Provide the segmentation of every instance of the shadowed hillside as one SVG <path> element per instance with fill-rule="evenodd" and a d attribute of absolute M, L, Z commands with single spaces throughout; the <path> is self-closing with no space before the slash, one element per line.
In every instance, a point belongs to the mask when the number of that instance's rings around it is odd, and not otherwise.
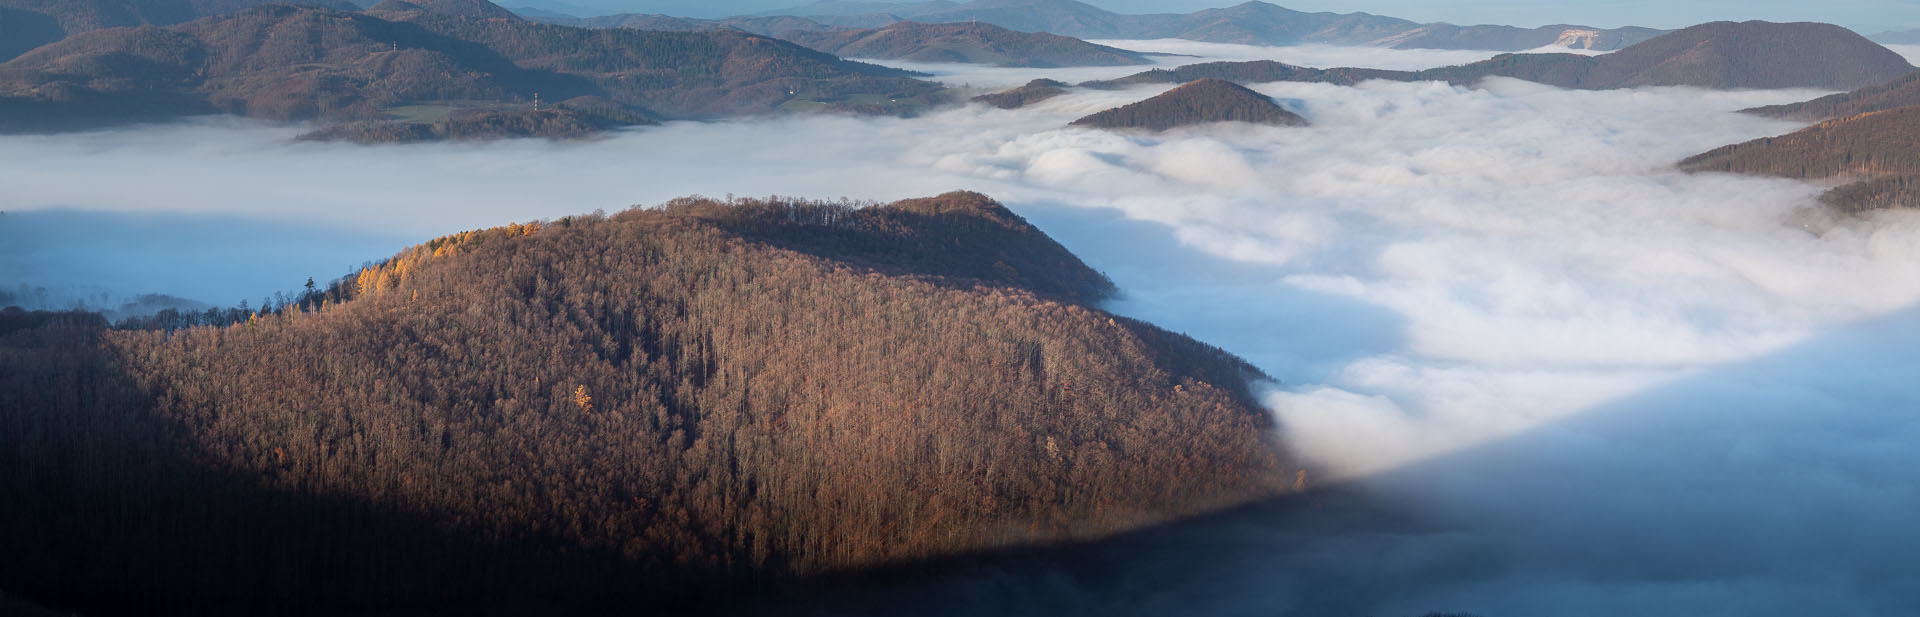
<path fill-rule="evenodd" d="M 1231 82 L 1219 79 L 1203 78 L 1143 101 L 1089 115 L 1072 122 L 1073 126 L 1114 129 L 1141 129 L 1160 131 L 1182 126 L 1221 122 L 1242 122 L 1283 126 L 1305 126 L 1306 120 L 1282 108 L 1265 96 Z"/>
<path fill-rule="evenodd" d="M 1686 159 L 1678 164 L 1684 170 L 1698 172 L 1730 172 L 1807 179 L 1839 178 L 1860 180 L 1827 193 L 1821 200 L 1848 213 L 1895 207 L 1920 207 L 1920 105 L 1832 120 L 1784 136 L 1764 138 L 1721 148 Z"/>
<path fill-rule="evenodd" d="M 1611 54 L 1596 56 L 1565 54 L 1505 54 L 1476 63 L 1417 71 L 1389 71 L 1351 68 L 1313 69 L 1265 61 L 1212 63 L 1145 72 L 1122 78 L 1082 84 L 1089 87 L 1114 87 L 1140 83 L 1175 83 L 1204 76 L 1245 82 L 1284 81 L 1348 84 L 1370 79 L 1401 81 L 1439 81 L 1469 85 L 1490 77 L 1511 77 L 1565 88 L 1594 90 L 1656 86 L 1687 86 L 1721 89 L 1762 88 L 1815 88 L 1848 89 L 1885 83 L 1912 72 L 1914 68 L 1896 53 L 1838 26 L 1809 23 L 1783 24 L 1753 21 L 1740 23 L 1718 22 L 1700 25 L 1656 37 Z"/>
<path fill-rule="evenodd" d="M 129 332 L 74 318 L 1 315 L 12 330 L 0 342 L 0 548 L 0 586 L 25 600 L 104 614 L 361 612 L 517 607 L 539 613 L 600 608 L 643 612 L 692 610 L 796 577 L 1014 546 L 1102 537 L 1283 493 L 1295 477 L 1267 444 L 1272 421 L 1246 390 L 1256 370 L 1215 348 L 1086 306 L 1111 292 L 1110 284 L 1019 217 L 978 194 L 959 193 L 868 208 L 802 202 L 680 200 L 659 208 L 462 233 L 422 244 L 284 308 L 227 325 Z"/>

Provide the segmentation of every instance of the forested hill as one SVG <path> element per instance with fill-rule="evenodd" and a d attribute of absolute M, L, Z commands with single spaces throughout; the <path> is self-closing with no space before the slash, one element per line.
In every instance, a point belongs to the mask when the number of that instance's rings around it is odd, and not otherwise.
<path fill-rule="evenodd" d="M 844 60 L 782 41 L 739 32 L 658 32 L 583 29 L 537 24 L 510 17 L 468 17 L 483 0 L 419 4 L 388 2 L 381 11 L 362 13 L 283 5 L 264 6 L 172 26 L 98 30 L 38 48 L 0 66 L 0 130 L 43 131 L 199 113 L 229 113 L 282 120 L 366 120 L 393 117 L 401 110 L 531 111 L 535 95 L 549 102 L 588 97 L 618 106 L 616 116 L 699 118 L 825 108 L 864 113 L 907 113 L 944 99 L 944 90 L 902 71 Z"/>
<path fill-rule="evenodd" d="M 1138 129 L 1161 131 L 1183 126 L 1222 122 L 1241 122 L 1282 126 L 1303 126 L 1307 124 L 1305 119 L 1281 107 L 1265 96 L 1234 83 L 1222 79 L 1202 78 L 1142 101 L 1092 114 L 1071 122 L 1073 126 L 1113 129 Z"/>
<path fill-rule="evenodd" d="M 808 202 L 679 200 L 664 207 L 462 233 L 417 246 L 284 309 L 224 327 L 111 331 L 80 318 L 42 318 L 0 338 L 0 590 L 27 600 L 97 614 L 399 613 L 486 610 L 674 614 L 799 578 L 1009 546 L 1106 536 L 1293 490 L 1297 472 L 1269 447 L 1272 423 L 1247 390 L 1255 369 L 1215 348 L 1086 305 L 1112 291 L 1107 281 L 1011 212 L 977 194 L 959 193 L 862 209 Z"/>
<path fill-rule="evenodd" d="M 1247 82 L 1288 81 L 1347 84 L 1370 79 L 1401 81 L 1441 81 L 1469 85 L 1490 77 L 1511 77 L 1565 88 L 1594 90 L 1655 86 L 1686 86 L 1721 89 L 1762 88 L 1813 88 L 1850 89 L 1886 83 L 1913 72 L 1915 68 L 1896 53 L 1843 28 L 1826 24 L 1751 22 L 1704 24 L 1665 34 L 1603 56 L 1586 56 L 1571 54 L 1504 54 L 1482 62 L 1417 71 L 1394 71 L 1348 68 L 1318 69 L 1292 66 L 1268 61 L 1211 63 L 1144 72 L 1123 78 L 1082 84 L 1091 87 L 1115 87 L 1138 83 L 1174 83 L 1209 77 Z"/>
<path fill-rule="evenodd" d="M 1898 207 L 1920 208 L 1920 105 L 1835 119 L 1784 136 L 1764 138 L 1721 148 L 1686 159 L 1679 164 L 1682 169 L 1697 172 L 1714 171 L 1769 175 L 1805 179 L 1841 178 L 1855 181 L 1823 195 L 1823 202 L 1849 212 Z"/>

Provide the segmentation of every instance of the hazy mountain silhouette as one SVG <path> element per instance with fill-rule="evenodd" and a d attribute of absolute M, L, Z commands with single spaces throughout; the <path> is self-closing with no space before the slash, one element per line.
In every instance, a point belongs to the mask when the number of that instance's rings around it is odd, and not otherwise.
<path fill-rule="evenodd" d="M 1246 82 L 1295 81 L 1348 84 L 1361 80 L 1438 81 L 1470 85 L 1488 77 L 1510 77 L 1566 88 L 1595 90 L 1649 86 L 1687 86 L 1722 89 L 1755 88 L 1822 88 L 1845 89 L 1885 83 L 1914 71 L 1914 67 L 1897 54 L 1846 29 L 1826 24 L 1753 22 L 1714 22 L 1671 32 L 1607 55 L 1589 56 L 1570 54 L 1506 54 L 1476 63 L 1417 71 L 1389 71 L 1351 68 L 1313 69 L 1266 61 L 1192 65 L 1173 70 L 1155 70 L 1123 78 L 1082 84 L 1092 87 L 1113 87 L 1139 83 L 1174 83 L 1201 77 L 1228 78 Z"/>
<path fill-rule="evenodd" d="M 1312 43 L 1410 48 L 1475 49 L 1517 51 L 1552 45 L 1584 49 L 1613 50 L 1653 37 L 1661 31 L 1644 28 L 1603 29 L 1571 25 L 1556 25 L 1531 28 L 1492 25 L 1458 26 L 1443 23 L 1427 24 L 1364 13 L 1301 12 L 1259 1 L 1183 14 L 1124 15 L 1072 0 L 978 0 L 961 4 L 942 3 L 896 4 L 861 2 L 826 2 L 758 14 L 799 16 L 836 26 L 872 27 L 889 21 L 908 20 L 931 23 L 980 21 L 1019 31 L 1046 32 L 1081 38 L 1111 38 L 1132 39 L 1179 38 L 1211 42 L 1271 45 Z"/>

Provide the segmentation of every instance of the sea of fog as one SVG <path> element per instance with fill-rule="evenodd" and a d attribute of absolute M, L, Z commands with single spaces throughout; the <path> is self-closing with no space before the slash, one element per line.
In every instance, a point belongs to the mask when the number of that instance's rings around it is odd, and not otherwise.
<path fill-rule="evenodd" d="M 817 116 L 643 127 L 587 142 L 522 141 L 370 147 L 290 142 L 304 128 L 222 119 L 67 135 L 0 137 L 0 291 L 43 287 L 53 300 L 159 292 L 225 305 L 329 278 L 434 234 L 705 194 L 889 200 L 969 188 L 998 198 L 1115 280 L 1124 294 L 1109 307 L 1234 351 L 1274 376 L 1262 394 L 1280 422 L 1282 443 L 1323 470 L 1316 481 L 1345 486 L 1418 525 L 1385 527 L 1279 519 L 1212 530 L 1191 556 L 1145 555 L 1110 576 L 977 581 L 992 608 L 951 601 L 902 612 L 1053 614 L 1415 615 L 1444 610 L 1497 615 L 1910 615 L 1920 604 L 1920 533 L 1910 521 L 1920 509 L 1920 387 L 1920 214 L 1900 211 L 1837 220 L 1814 205 L 1822 187 L 1797 181 L 1673 172 L 1673 161 L 1720 145 L 1792 131 L 1799 125 L 1734 113 L 1740 108 L 1810 99 L 1820 91 L 1717 92 L 1675 87 L 1580 93 L 1497 78 L 1474 90 L 1434 83 L 1272 84 L 1254 86 L 1312 121 L 1310 129 L 1220 125 L 1147 136 L 1065 128 L 1075 117 L 1156 94 L 1165 86 L 1070 94 L 1015 112 L 968 105 L 909 119 Z M 1213 59 L 1271 58 L 1300 64 L 1410 69 L 1472 61 L 1489 53 L 1320 47 L 1271 48 L 1128 41 L 1174 65 Z M 985 90 L 1046 76 L 1070 81 L 1121 76 L 1135 69 L 1036 70 L 912 64 L 950 83 Z M 1319 517 L 1366 520 L 1335 507 Z"/>

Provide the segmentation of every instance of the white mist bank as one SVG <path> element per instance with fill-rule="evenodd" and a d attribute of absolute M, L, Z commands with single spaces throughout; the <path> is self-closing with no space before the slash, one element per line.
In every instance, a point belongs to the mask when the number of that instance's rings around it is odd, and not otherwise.
<path fill-rule="evenodd" d="M 423 236 L 706 193 L 890 200 L 970 188 L 999 198 L 1118 282 L 1125 295 L 1110 308 L 1219 345 L 1250 360 L 1280 380 L 1267 394 L 1291 451 L 1450 529 L 1446 537 L 1384 535 L 1336 566 L 1361 585 L 1341 607 L 1355 614 L 1456 609 L 1538 614 L 1695 614 L 1725 605 L 1742 614 L 1802 614 L 1819 605 L 1866 615 L 1908 596 L 1884 572 L 1920 553 L 1920 538 L 1896 520 L 1920 508 L 1909 452 L 1920 395 L 1903 385 L 1920 359 L 1908 308 L 1920 301 L 1920 215 L 1905 211 L 1834 221 L 1812 201 L 1823 188 L 1795 181 L 1673 172 L 1673 161 L 1717 146 L 1790 131 L 1799 125 L 1733 113 L 1741 108 L 1808 99 L 1823 92 L 1716 92 L 1679 88 L 1574 93 L 1506 79 L 1478 89 L 1403 83 L 1256 85 L 1314 123 L 1309 129 L 1219 125 L 1146 136 L 1064 128 L 1075 117 L 1156 94 L 1164 86 L 1069 94 L 1020 111 L 966 106 L 912 119 L 816 117 L 654 126 L 577 144 L 539 141 L 375 147 L 287 142 L 301 130 L 226 119 L 55 137 L 0 137 L 0 211 L 72 207 L 103 211 L 192 213 Z M 1458 61 L 1431 51 L 1187 47 L 1224 57 L 1313 52 L 1299 64 L 1417 67 Z M 1216 606 L 1218 613 L 1328 606 L 1325 589 L 1297 588 L 1278 596 L 1238 587 L 1248 605 Z M 1043 75 L 1079 82 L 1087 73 L 968 69 L 939 78 L 1012 84 Z M 1335 565 L 1277 552 L 1247 570 L 1276 580 Z M 1290 540 L 1283 551 L 1341 552 L 1352 537 Z M 1467 574 L 1439 574 L 1455 563 L 1499 564 Z M 185 256 L 120 254 L 157 263 Z"/>

